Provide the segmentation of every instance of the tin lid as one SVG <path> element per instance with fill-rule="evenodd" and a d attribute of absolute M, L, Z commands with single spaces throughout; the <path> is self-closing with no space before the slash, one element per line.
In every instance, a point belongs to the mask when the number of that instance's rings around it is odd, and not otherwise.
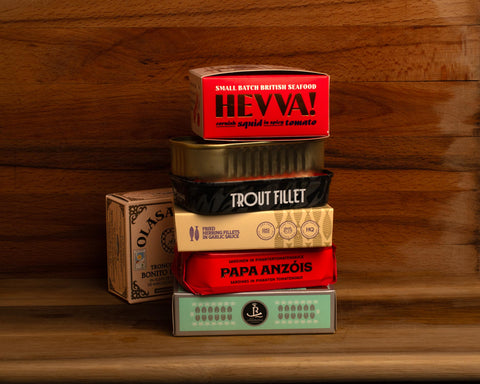
<path fill-rule="evenodd" d="M 324 170 L 324 139 L 318 139 L 283 141 L 253 141 L 241 142 L 207 141 L 197 136 L 185 136 L 170 139 L 171 157 L 171 172 L 175 175 L 200 180 L 235 180 L 287 176 L 308 176 Z"/>

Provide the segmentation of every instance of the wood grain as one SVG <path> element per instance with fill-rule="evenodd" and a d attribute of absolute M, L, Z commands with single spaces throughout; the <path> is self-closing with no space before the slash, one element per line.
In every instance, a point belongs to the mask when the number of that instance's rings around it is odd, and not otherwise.
<path fill-rule="evenodd" d="M 0 369 L 4 369 L 6 377 L 13 380 L 27 382 L 41 380 L 48 382 L 77 382 L 77 377 L 73 377 L 69 372 L 77 372 L 88 381 L 136 383 L 139 377 L 148 382 L 165 383 L 197 383 L 199 377 L 208 379 L 212 383 L 238 382 L 249 383 L 270 383 L 274 381 L 281 382 L 288 378 L 305 382 L 327 382 L 354 381 L 361 377 L 371 381 L 395 380 L 420 381 L 434 380 L 475 381 L 479 375 L 477 367 L 480 359 L 477 354 L 465 353 L 444 353 L 392 354 L 386 357 L 384 353 L 366 353 L 357 355 L 338 353 L 333 356 L 321 355 L 317 358 L 307 354 L 296 354 L 279 357 L 267 355 L 247 357 L 243 355 L 233 357 L 223 357 L 215 363 L 208 357 L 197 356 L 188 360 L 189 369 L 183 369 L 176 358 L 167 357 L 161 360 L 154 357 L 134 357 L 122 359 L 109 358 L 101 359 L 81 359 L 57 361 L 45 360 L 24 361 L 29 369 L 22 369 L 24 365 L 17 362 L 1 364 Z M 245 372 L 253 370 L 261 372 L 254 379 L 245 377 Z M 121 369 L 126 366 L 134 368 L 127 371 Z"/>
<path fill-rule="evenodd" d="M 257 2 L 249 1 L 240 3 L 230 0 L 220 2 L 209 0 L 201 3 L 164 1 L 160 3 L 137 0 L 124 3 L 107 0 L 102 2 L 71 0 L 66 2 L 57 0 L 29 1 L 12 1 L 3 1 L 0 8 L 1 21 L 6 24 L 24 25 L 85 26 L 91 27 L 102 26 L 123 26 L 176 27 L 181 25 L 189 27 L 207 25 L 214 27 L 228 27 L 232 25 L 246 27 L 261 25 L 272 27 L 280 25 L 287 26 L 374 25 L 442 25 L 473 24 L 477 22 L 479 13 L 478 4 L 471 0 L 457 0 L 417 1 L 406 6 L 405 1 L 393 0 L 379 2 L 343 1 L 301 1 L 294 4 L 287 1 L 271 0 L 263 1 L 260 6 Z"/>
<path fill-rule="evenodd" d="M 238 381 L 247 382 L 346 380 L 368 379 L 372 380 L 389 379 L 418 380 L 479 379 L 479 285 L 478 280 L 452 279 L 445 284 L 440 281 L 431 280 L 403 286 L 388 280 L 338 284 L 338 328 L 334 335 L 264 335 L 245 337 L 171 337 L 170 305 L 169 300 L 130 306 L 102 290 L 101 280 L 37 279 L 18 280 L 5 278 L 0 284 L 1 292 L 10 285 L 18 287 L 14 294 L 18 300 L 0 294 L 0 342 L 10 347 L 0 350 L 0 370 L 2 378 L 12 381 L 77 382 L 80 376 L 82 380 L 136 382 L 141 374 L 142 380 L 160 382 L 201 382 L 207 379 L 212 382 Z M 253 378 L 245 373 L 246 366 L 261 372 Z"/>
<path fill-rule="evenodd" d="M 335 169 L 330 194 L 330 201 L 335 210 L 334 238 L 337 248 L 340 275 L 348 272 L 357 275 L 374 271 L 383 273 L 392 272 L 392 262 L 395 266 L 394 271 L 411 275 L 423 273 L 474 274 L 478 271 L 477 239 L 476 232 L 479 220 L 477 171 L 465 172 L 407 170 Z M 106 193 L 169 186 L 168 171 L 82 170 L 71 170 L 52 168 L 2 167 L 0 177 L 6 187 L 1 195 L 5 217 L 0 222 L 2 244 L 9 252 L 0 254 L 3 276 L 32 274 L 53 276 L 58 273 L 73 276 L 102 276 L 105 272 L 105 259 L 104 197 Z"/>
<path fill-rule="evenodd" d="M 121 170 L 125 171 L 140 170 L 165 170 L 169 168 L 170 157 L 167 139 L 155 140 L 136 139 L 132 140 L 117 140 L 113 138 L 109 140 L 76 140 L 51 137 L 47 139 L 27 140 L 19 141 L 5 140 L 1 148 L 3 162 L 2 166 L 17 167 L 84 170 Z"/>
<path fill-rule="evenodd" d="M 336 138 L 328 141 L 325 154 L 327 164 L 333 168 L 343 168 L 392 169 L 407 169 L 461 171 L 478 171 L 479 137 L 467 138 L 433 137 L 412 138 L 391 136 L 380 138 L 369 137 L 361 138 Z"/>
<path fill-rule="evenodd" d="M 22 311 L 28 308 L 43 307 L 51 310 L 55 307 L 96 306 L 122 306 L 124 311 L 146 311 L 158 305 L 162 307 L 168 303 L 169 299 L 160 300 L 155 302 L 131 306 L 105 289 L 106 283 L 105 279 L 92 277 L 72 279 L 63 277 L 47 278 L 40 277 L 34 278 L 7 278 L 0 279 L 0 308 L 22 307 Z M 466 278 L 453 276 L 440 280 L 435 275 L 431 276 L 426 275 L 423 279 L 412 281 L 404 274 L 399 275 L 393 280 L 390 275 L 384 277 L 373 272 L 365 274 L 367 280 L 361 277 L 339 280 L 335 286 L 342 301 L 349 301 L 352 306 L 370 297 L 378 301 L 390 301 L 394 303 L 404 300 L 421 300 L 445 298 L 451 300 L 476 299 L 480 287 L 480 280 L 470 276 Z M 38 328 L 49 327 L 48 323 L 41 322 L 31 326 Z M 0 329 L 4 331 L 7 327 L 13 326 L 5 322 Z M 159 318 L 166 320 L 169 314 L 164 312 Z M 6 294 L 14 288 L 14 293 Z"/>
<path fill-rule="evenodd" d="M 332 138 L 326 143 L 325 160 L 328 168 L 377 169 L 390 169 L 394 170 L 411 169 L 442 171 L 478 171 L 479 137 L 452 138 L 448 137 L 426 137 L 419 139 L 408 137 L 398 137 L 393 136 L 378 138 L 371 137 L 353 138 Z M 113 140 L 82 140 L 75 143 L 56 141 L 23 141 L 22 146 L 7 140 L 4 146 L 0 146 L 4 166 L 20 167 L 89 170 L 133 170 L 137 169 L 168 170 L 170 158 L 168 146 L 165 140 L 131 140 L 119 141 Z"/>
<path fill-rule="evenodd" d="M 18 194 L 19 189 L 25 195 L 38 193 L 51 194 L 61 192 L 72 196 L 79 195 L 86 195 L 97 196 L 105 193 L 125 191 L 122 187 L 133 188 L 141 188 L 156 186 L 166 186 L 170 183 L 169 178 L 169 170 L 114 170 L 110 169 L 93 171 L 85 170 L 4 166 L 0 168 L 0 178 L 5 186 L 2 190 L 5 200 L 10 195 Z M 477 171 L 441 171 L 406 169 L 393 170 L 389 169 L 348 169 L 332 168 L 335 174 L 329 190 L 332 198 L 342 195 L 346 196 L 358 193 L 379 192 L 450 192 L 475 191 L 477 187 Z"/>
<path fill-rule="evenodd" d="M 475 25 L 460 26 L 425 26 L 421 27 L 393 26 L 376 27 L 372 26 L 316 27 L 253 27 L 247 35 L 242 27 L 218 28 L 205 27 L 191 28 L 27 28 L 19 26 L 0 26 L 0 50 L 4 53 L 0 58 L 0 84 L 71 82 L 103 84 L 140 82 L 152 84 L 159 83 L 169 88 L 184 81 L 188 69 L 200 66 L 229 63 L 264 63 L 285 65 L 321 71 L 331 75 L 334 81 L 428 81 L 454 80 L 463 81 L 480 79 L 479 56 L 480 27 Z"/>
<path fill-rule="evenodd" d="M 44 84 L 24 83 L 4 84 L 0 93 L 1 127 L 3 136 L 0 149 L 29 147 L 46 140 L 62 143 L 85 141 L 85 145 L 92 145 L 95 139 L 114 143 L 123 140 L 126 147 L 130 140 L 161 140 L 166 137 L 191 134 L 189 116 L 188 81 L 182 77 L 176 85 L 132 83 L 120 84 L 67 84 L 59 82 Z M 330 106 L 332 139 L 348 137 L 411 136 L 422 137 L 457 136 L 478 136 L 478 106 L 480 102 L 480 87 L 477 81 L 467 82 L 341 82 L 332 77 Z"/>
<path fill-rule="evenodd" d="M 167 382 L 210 382 L 439 381 L 480 380 L 480 242 L 480 119 L 480 7 L 475 0 L 302 1 L 294 3 L 282 0 L 175 2 L 68 0 L 7 0 L 0 2 L 0 347 L 0 382 Z M 334 172 L 329 201 L 335 209 L 334 230 L 338 267 L 338 325 L 336 334 L 193 338 L 171 337 L 171 309 L 169 300 L 130 306 L 106 291 L 105 194 L 170 185 L 168 137 L 190 134 L 188 70 L 193 67 L 234 63 L 281 64 L 325 72 L 331 75 L 331 136 L 326 143 L 326 167 Z"/>
<path fill-rule="evenodd" d="M 478 191 L 407 191 L 396 191 L 339 192 L 332 195 L 330 202 L 335 209 L 334 240 L 337 246 L 340 273 L 352 271 L 360 275 L 369 272 L 392 272 L 392 262 L 396 273 L 408 272 L 411 276 L 429 272 L 448 275 L 473 274 L 478 273 L 478 238 L 476 234 L 478 226 Z M 102 275 L 105 271 L 105 218 L 104 195 L 110 192 L 104 190 L 105 194 L 97 192 L 90 194 L 32 193 L 16 194 L 14 198 L 4 195 L 1 200 L 6 204 L 5 215 L 11 219 L 1 222 L 2 233 L 1 240 L 8 252 L 0 255 L 0 260 L 3 264 L 1 275 L 53 275 L 57 273 L 83 277 L 89 274 Z M 16 230 L 21 222 L 21 230 Z M 38 227 L 40 220 L 44 224 Z"/>

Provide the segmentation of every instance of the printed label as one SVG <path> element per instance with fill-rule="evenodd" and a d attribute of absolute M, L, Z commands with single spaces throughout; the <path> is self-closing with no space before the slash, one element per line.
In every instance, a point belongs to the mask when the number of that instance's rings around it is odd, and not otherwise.
<path fill-rule="evenodd" d="M 186 284 L 192 292 L 200 294 L 212 294 L 258 290 L 319 286 L 331 284 L 336 281 L 336 263 L 333 247 L 323 247 L 321 248 L 256 251 L 220 252 L 178 253 L 178 261 L 175 265 L 175 272 L 178 279 Z"/>
<path fill-rule="evenodd" d="M 171 288 L 172 282 L 171 265 L 173 258 L 175 238 L 173 215 L 173 208 L 170 202 L 165 203 L 145 204 L 130 207 L 130 235 L 132 247 L 131 290 L 131 300 L 137 300 L 143 298 L 161 295 L 165 295 Z"/>
<path fill-rule="evenodd" d="M 134 265 L 134 269 L 137 270 L 144 270 L 146 267 L 146 256 L 145 249 L 141 249 L 143 250 L 134 250 L 133 256 Z"/>
<path fill-rule="evenodd" d="M 203 79 L 203 111 L 203 137 L 208 138 L 248 137 L 315 136 L 327 136 L 329 132 L 329 77 L 324 75 L 303 74 L 279 75 L 257 75 L 248 76 L 234 76 L 208 77 Z"/>
<path fill-rule="evenodd" d="M 306 187 L 301 189 L 273 190 L 243 193 L 234 193 L 230 194 L 233 208 L 238 207 L 248 206 L 248 207 L 269 205 L 296 204 L 303 204 L 305 201 L 305 195 Z"/>
<path fill-rule="evenodd" d="M 177 206 L 175 220 L 178 252 L 253 249 L 298 248 L 320 247 L 331 246 L 332 242 L 332 228 L 333 212 L 327 213 L 334 210 L 328 206 L 305 209 L 276 210 L 225 215 L 200 215 L 183 210 Z"/>

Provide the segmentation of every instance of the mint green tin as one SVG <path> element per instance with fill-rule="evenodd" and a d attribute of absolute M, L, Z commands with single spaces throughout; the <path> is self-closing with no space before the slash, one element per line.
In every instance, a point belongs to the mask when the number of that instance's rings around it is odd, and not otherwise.
<path fill-rule="evenodd" d="M 198 296 L 185 291 L 177 285 L 172 298 L 173 330 L 173 336 L 230 335 L 263 334 L 293 334 L 302 333 L 306 334 L 335 333 L 336 327 L 336 293 L 334 289 L 328 288 L 302 289 L 292 289 L 256 292 L 244 292 L 232 294 Z"/>

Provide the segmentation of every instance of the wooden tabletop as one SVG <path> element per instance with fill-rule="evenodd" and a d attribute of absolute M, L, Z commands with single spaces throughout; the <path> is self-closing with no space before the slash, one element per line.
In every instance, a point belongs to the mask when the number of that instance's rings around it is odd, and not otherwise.
<path fill-rule="evenodd" d="M 281 0 L 260 2 L 218 1 L 146 1 L 22 0 L 0 2 L 0 198 L 2 203 L 0 225 L 0 382 L 63 383 L 217 382 L 270 383 L 377 380 L 480 380 L 480 268 L 479 264 L 480 202 L 480 109 L 480 33 L 478 0 L 389 1 L 310 1 L 297 3 Z M 325 72 L 331 76 L 331 137 L 326 141 L 325 164 L 334 174 L 328 200 L 335 209 L 333 237 L 338 251 L 338 329 L 334 335 L 295 335 L 172 337 L 170 301 L 130 305 L 106 292 L 105 194 L 169 186 L 170 158 L 167 138 L 191 134 L 188 69 L 219 64 L 275 64 Z"/>
<path fill-rule="evenodd" d="M 0 287 L 0 381 L 17 382 L 219 382 L 305 382 L 361 380 L 439 380 L 480 379 L 480 282 L 474 280 L 431 281 L 427 282 L 366 280 L 344 280 L 336 285 L 338 300 L 338 328 L 334 335 L 277 335 L 172 337 L 170 300 L 130 305 L 108 293 L 103 280 L 75 279 L 1 279 Z"/>

